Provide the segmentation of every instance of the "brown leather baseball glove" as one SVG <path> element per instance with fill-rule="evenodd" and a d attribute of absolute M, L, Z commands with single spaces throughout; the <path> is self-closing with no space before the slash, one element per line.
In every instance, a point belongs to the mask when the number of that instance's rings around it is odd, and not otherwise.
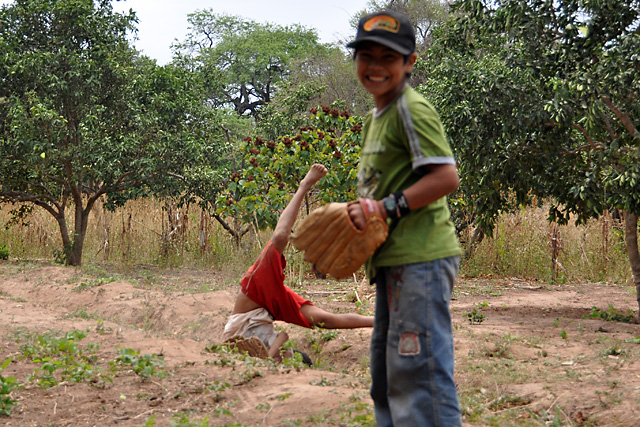
<path fill-rule="evenodd" d="M 293 245 L 299 250 L 304 251 L 304 260 L 314 264 L 316 270 L 324 274 L 328 274 L 337 279 L 349 277 L 359 269 L 364 263 L 387 238 L 388 227 L 371 199 L 362 199 L 349 203 L 360 203 L 365 214 L 366 224 L 363 229 L 358 229 L 353 223 L 347 211 L 348 203 L 330 203 L 311 212 L 299 225 L 290 238 Z"/>

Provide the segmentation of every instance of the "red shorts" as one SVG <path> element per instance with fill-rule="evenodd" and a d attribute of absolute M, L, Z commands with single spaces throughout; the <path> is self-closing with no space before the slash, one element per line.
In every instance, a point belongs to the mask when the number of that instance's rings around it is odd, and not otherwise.
<path fill-rule="evenodd" d="M 311 327 L 308 321 L 300 312 L 300 308 L 305 304 L 314 305 L 284 285 L 284 270 L 286 263 L 284 256 L 279 253 L 270 240 L 256 261 L 247 271 L 241 281 L 241 290 L 249 298 L 269 311 L 274 319 L 309 328 Z"/>

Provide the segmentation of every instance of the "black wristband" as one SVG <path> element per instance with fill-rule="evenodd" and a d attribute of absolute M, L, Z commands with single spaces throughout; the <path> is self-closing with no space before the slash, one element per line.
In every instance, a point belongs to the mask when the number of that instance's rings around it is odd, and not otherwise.
<path fill-rule="evenodd" d="M 394 198 L 397 207 L 398 213 L 398 217 L 403 217 L 410 213 L 410 208 L 407 200 L 403 192 L 398 191 L 391 194 Z"/>
<path fill-rule="evenodd" d="M 388 217 L 392 219 L 398 219 L 399 217 L 399 211 L 396 202 L 395 197 L 392 196 L 394 195 L 390 195 L 382 199 L 384 207 Z"/>

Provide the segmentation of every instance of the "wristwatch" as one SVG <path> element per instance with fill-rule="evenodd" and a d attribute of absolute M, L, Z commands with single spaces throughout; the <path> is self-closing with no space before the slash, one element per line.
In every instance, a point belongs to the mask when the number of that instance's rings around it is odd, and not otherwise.
<path fill-rule="evenodd" d="M 384 207 L 386 211 L 389 218 L 393 219 L 397 219 L 399 216 L 398 208 L 396 203 L 395 196 L 394 198 L 393 194 L 382 199 Z"/>

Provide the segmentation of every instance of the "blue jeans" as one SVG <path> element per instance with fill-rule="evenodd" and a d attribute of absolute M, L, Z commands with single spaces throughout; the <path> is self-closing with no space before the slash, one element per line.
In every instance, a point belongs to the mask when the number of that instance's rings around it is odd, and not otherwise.
<path fill-rule="evenodd" d="M 453 333 L 449 306 L 454 280 L 459 268 L 460 257 L 456 256 L 428 262 L 381 268 L 377 271 L 377 286 L 375 321 L 372 335 L 370 368 L 372 377 L 371 396 L 374 402 L 377 427 L 427 427 L 431 426 L 454 427 L 462 425 L 457 392 L 453 377 L 454 365 Z"/>

